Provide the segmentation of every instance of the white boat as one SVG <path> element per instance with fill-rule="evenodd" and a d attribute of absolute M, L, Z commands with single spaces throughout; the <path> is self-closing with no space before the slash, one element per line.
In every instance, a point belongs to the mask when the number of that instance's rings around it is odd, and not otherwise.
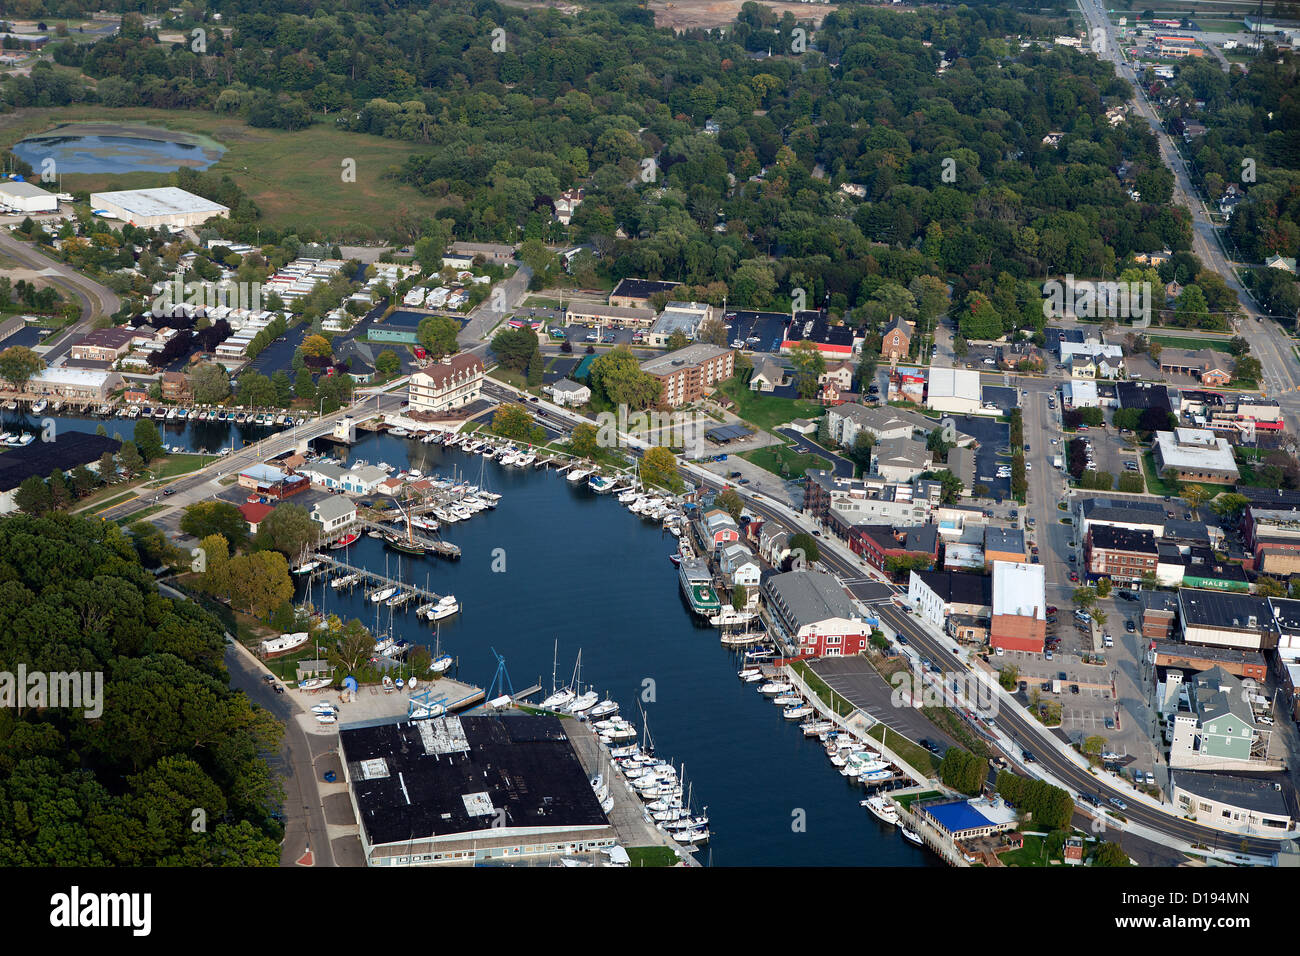
<path fill-rule="evenodd" d="M 765 684 L 759 688 L 759 692 L 766 696 L 774 696 L 793 689 L 793 685 L 788 682 L 781 682 L 773 681 Z"/>
<path fill-rule="evenodd" d="M 173 408 L 168 409 L 166 417 L 169 420 L 174 420 L 177 416 L 177 410 L 174 406 Z"/>
<path fill-rule="evenodd" d="M 332 704 L 324 702 L 313 705 L 311 709 L 315 713 L 325 713 L 332 714 L 337 712 L 337 708 Z"/>
<path fill-rule="evenodd" d="M 387 599 L 397 592 L 397 587 L 388 586 L 372 592 L 369 599 L 373 603 L 378 603 Z"/>
<path fill-rule="evenodd" d="M 383 654 L 390 649 L 396 644 L 396 640 L 393 638 L 385 638 L 375 643 L 373 652 L 376 654 Z"/>
<path fill-rule="evenodd" d="M 537 459 L 536 453 L 529 452 L 518 456 L 513 463 L 515 465 L 519 467 L 525 467 L 534 463 Z"/>
<path fill-rule="evenodd" d="M 732 605 L 725 605 L 718 614 L 712 615 L 709 619 L 709 623 L 715 626 L 725 626 L 748 623 L 753 620 L 755 616 L 754 612 L 748 611 L 737 611 Z"/>
<path fill-rule="evenodd" d="M 429 668 L 430 672 L 439 674 L 444 673 L 451 667 L 454 662 L 451 655 L 444 654 L 433 659 Z"/>
<path fill-rule="evenodd" d="M 571 469 L 566 475 L 566 479 L 571 482 L 577 482 L 587 477 L 590 473 L 589 469 L 577 468 L 579 469 Z"/>
<path fill-rule="evenodd" d="M 318 713 L 314 715 L 317 722 L 323 724 L 333 724 L 337 723 L 337 717 L 333 714 Z"/>
<path fill-rule="evenodd" d="M 642 493 L 634 489 L 627 489 L 617 494 L 616 499 L 619 503 L 630 504 L 642 496 Z"/>
<path fill-rule="evenodd" d="M 789 706 L 803 703 L 803 698 L 797 693 L 787 693 L 778 695 L 771 699 L 773 703 L 780 706 Z"/>
<path fill-rule="evenodd" d="M 339 589 L 357 583 L 361 577 L 360 573 L 352 573 L 339 577 L 335 578 L 330 582 L 330 586 L 335 589 Z"/>
<path fill-rule="evenodd" d="M 39 414 L 45 411 L 48 406 L 48 401 L 44 399 L 39 399 L 32 405 L 31 410 L 33 414 Z"/>
<path fill-rule="evenodd" d="M 747 682 L 754 677 L 762 678 L 762 671 L 760 667 L 756 666 L 747 666 L 738 672 L 739 678 Z"/>
<path fill-rule="evenodd" d="M 787 720 L 794 720 L 801 719 L 813 713 L 814 709 L 810 705 L 804 704 L 800 704 L 787 707 L 783 710 L 783 717 Z"/>
<path fill-rule="evenodd" d="M 619 709 L 619 703 L 610 699 L 606 699 L 593 706 L 588 713 L 588 719 L 600 719 L 617 713 Z"/>
<path fill-rule="evenodd" d="M 900 829 L 903 836 L 911 842 L 919 846 L 924 846 L 924 841 L 920 836 L 912 830 L 905 826 L 901 826 Z"/>
<path fill-rule="evenodd" d="M 617 482 L 616 478 L 596 474 L 592 474 L 588 480 L 588 485 L 589 489 L 598 494 L 602 494 L 611 490 Z"/>
<path fill-rule="evenodd" d="M 410 592 L 401 592 L 390 596 L 384 602 L 386 606 L 392 607 L 396 607 L 406 603 L 413 599 L 415 595 Z"/>
<path fill-rule="evenodd" d="M 460 604 L 453 599 L 451 603 L 439 603 L 426 613 L 426 618 L 431 621 L 438 621 L 459 613 L 460 609 Z"/>
<path fill-rule="evenodd" d="M 307 643 L 310 637 L 308 632 L 285 633 L 275 638 L 270 638 L 262 641 L 260 647 L 264 656 L 272 656 L 282 654 L 295 649 Z"/>
<path fill-rule="evenodd" d="M 589 691 L 576 698 L 567 707 L 568 712 L 575 714 L 581 713 L 592 709 L 599 701 L 598 695 L 593 691 Z"/>
<path fill-rule="evenodd" d="M 411 434 L 407 429 L 398 427 L 399 428 L 393 428 L 389 430 L 388 434 L 394 437 L 404 438 L 409 436 Z"/>
<path fill-rule="evenodd" d="M 571 688 L 565 688 L 544 699 L 539 706 L 543 709 L 550 710 L 555 710 L 560 709 L 574 700 L 577 696 Z"/>
<path fill-rule="evenodd" d="M 299 689 L 304 690 L 314 690 L 329 686 L 332 682 L 332 678 L 319 677 L 302 680 L 298 684 Z M 317 705 L 318 707 L 323 705 Z"/>
<path fill-rule="evenodd" d="M 754 669 L 751 673 L 746 673 L 742 672 L 741 679 L 746 683 L 756 683 L 765 679 L 761 670 Z"/>
<path fill-rule="evenodd" d="M 293 569 L 293 574 L 303 574 L 311 572 L 320 566 L 320 562 L 315 560 L 310 560 Z"/>
<path fill-rule="evenodd" d="M 767 639 L 764 631 L 755 631 L 753 632 L 727 633 L 721 634 L 720 640 L 723 645 L 729 647 L 742 647 L 762 642 Z"/>

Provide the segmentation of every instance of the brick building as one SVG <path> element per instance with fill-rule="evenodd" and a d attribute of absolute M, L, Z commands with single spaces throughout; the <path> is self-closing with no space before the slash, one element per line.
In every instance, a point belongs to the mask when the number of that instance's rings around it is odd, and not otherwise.
<path fill-rule="evenodd" d="M 1155 576 L 1160 554 L 1154 536 L 1150 530 L 1137 530 L 1105 525 L 1093 525 L 1088 531 L 1085 541 L 1085 566 L 1090 574 L 1109 577 L 1114 581 L 1138 582 L 1148 575 Z"/>
<path fill-rule="evenodd" d="M 641 369 L 661 382 L 660 405 L 676 407 L 699 400 L 733 374 L 735 353 L 730 349 L 706 343 L 697 342 L 684 348 L 641 362 Z"/>

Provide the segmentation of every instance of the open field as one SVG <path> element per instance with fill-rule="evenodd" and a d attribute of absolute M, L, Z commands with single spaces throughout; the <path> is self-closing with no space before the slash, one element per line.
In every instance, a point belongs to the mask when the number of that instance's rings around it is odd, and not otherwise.
<path fill-rule="evenodd" d="M 744 0 L 651 0 L 647 6 L 655 13 L 655 26 L 680 30 L 723 27 L 732 24 L 743 6 Z M 779 18 L 788 11 L 801 20 L 811 20 L 816 26 L 820 25 L 826 14 L 839 8 L 836 4 L 785 2 L 777 0 L 761 4 L 773 10 Z"/>
<path fill-rule="evenodd" d="M 231 118 L 203 111 L 69 107 L 19 110 L 0 117 L 0 146 L 8 147 L 27 136 L 67 123 L 92 123 L 102 131 L 107 126 L 152 126 L 207 138 L 225 146 L 227 151 L 208 171 L 230 176 L 262 210 L 261 222 L 271 227 L 306 226 L 361 235 L 385 231 L 400 211 L 419 216 L 434 214 L 441 203 L 383 175 L 401 165 L 406 156 L 423 150 L 414 144 L 334 129 L 331 119 L 300 131 L 258 129 Z M 68 174 L 62 186 L 70 191 L 141 188 L 162 185 L 166 173 L 141 172 L 121 175 Z M 356 182 L 342 182 L 342 163 L 346 158 L 356 161 Z"/>

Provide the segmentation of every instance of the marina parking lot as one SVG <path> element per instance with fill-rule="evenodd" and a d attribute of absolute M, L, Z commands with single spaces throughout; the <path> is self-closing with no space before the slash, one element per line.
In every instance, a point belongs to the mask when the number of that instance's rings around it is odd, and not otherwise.
<path fill-rule="evenodd" d="M 957 429 L 976 438 L 978 445 L 976 452 L 976 481 L 990 488 L 990 497 L 1000 499 L 1010 495 L 1010 478 L 996 478 L 999 465 L 1010 465 L 1009 449 L 1010 427 L 1007 423 L 985 416 L 964 416 L 952 416 Z M 1007 454 L 1000 456 L 998 451 L 1008 449 Z"/>
<path fill-rule="evenodd" d="M 927 739 L 949 746 L 956 746 L 956 742 L 932 725 L 918 709 L 909 706 L 895 707 L 892 702 L 894 688 L 863 658 L 823 658 L 810 662 L 811 669 L 833 690 L 861 710 L 914 742 Z"/>

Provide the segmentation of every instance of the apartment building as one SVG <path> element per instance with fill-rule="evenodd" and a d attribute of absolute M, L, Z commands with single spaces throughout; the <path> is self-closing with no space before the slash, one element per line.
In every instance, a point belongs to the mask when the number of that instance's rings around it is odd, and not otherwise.
<path fill-rule="evenodd" d="M 483 362 L 476 356 L 471 354 L 458 354 L 427 366 L 410 377 L 408 391 L 410 412 L 443 413 L 472 404 L 481 396 L 484 374 Z"/>
<path fill-rule="evenodd" d="M 676 407 L 699 400 L 712 391 L 716 385 L 733 374 L 735 353 L 730 349 L 706 343 L 695 343 L 682 349 L 641 362 L 641 369 L 661 382 L 660 405 Z"/>

